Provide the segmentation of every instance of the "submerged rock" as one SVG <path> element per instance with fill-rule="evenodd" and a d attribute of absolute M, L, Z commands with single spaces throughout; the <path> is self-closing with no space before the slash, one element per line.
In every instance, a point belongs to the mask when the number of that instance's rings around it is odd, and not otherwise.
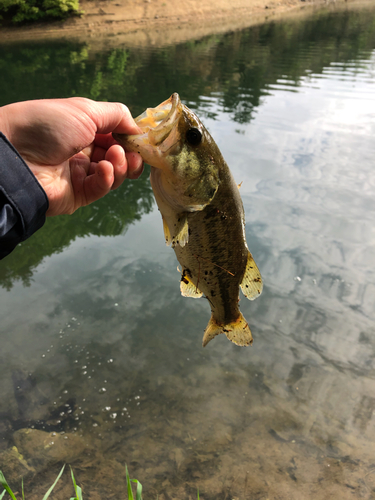
<path fill-rule="evenodd" d="M 13 483 L 18 481 L 22 478 L 24 478 L 31 474 L 35 472 L 34 468 L 28 465 L 27 461 L 24 459 L 23 455 L 19 453 L 18 448 L 14 446 L 0 453 L 0 469 L 3 473 L 8 483 Z"/>
<path fill-rule="evenodd" d="M 70 434 L 62 434 L 54 432 L 46 432 L 35 429 L 21 429 L 14 433 L 13 439 L 18 449 L 25 457 L 29 465 L 35 468 L 37 472 L 48 466 L 61 462 L 71 462 L 77 459 L 86 449 L 86 445 L 83 440 L 78 435 Z"/>

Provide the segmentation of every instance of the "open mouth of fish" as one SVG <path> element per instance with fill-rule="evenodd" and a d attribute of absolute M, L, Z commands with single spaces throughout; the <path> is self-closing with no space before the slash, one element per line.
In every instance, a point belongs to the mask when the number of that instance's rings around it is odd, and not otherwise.
<path fill-rule="evenodd" d="M 183 111 L 184 106 L 181 101 L 178 93 L 174 93 L 171 97 L 154 108 L 148 108 L 134 120 L 143 132 L 137 135 L 133 135 L 113 134 L 114 138 L 128 150 L 140 153 L 147 163 L 151 154 L 154 158 L 156 153 L 163 156 L 167 153 L 174 153 L 173 149 L 178 146 L 180 135 L 178 129 L 178 124 Z"/>

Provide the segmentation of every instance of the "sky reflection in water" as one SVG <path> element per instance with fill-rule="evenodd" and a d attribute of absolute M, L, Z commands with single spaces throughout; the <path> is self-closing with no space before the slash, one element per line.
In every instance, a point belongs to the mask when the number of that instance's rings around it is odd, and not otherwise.
<path fill-rule="evenodd" d="M 133 476 L 141 480 L 151 498 L 194 498 L 197 486 L 205 499 L 232 498 L 371 498 L 375 490 L 373 458 L 375 394 L 374 384 L 375 210 L 374 142 L 375 130 L 375 54 L 372 34 L 363 42 L 366 13 L 356 18 L 321 17 L 322 32 L 332 28 L 323 40 L 303 39 L 319 21 L 308 21 L 294 33 L 292 24 L 278 30 L 273 25 L 202 42 L 195 50 L 196 72 L 203 71 L 195 86 L 183 85 L 171 66 L 163 96 L 142 96 L 141 90 L 131 92 L 138 112 L 163 100 L 174 90 L 199 114 L 219 146 L 241 188 L 246 214 L 248 243 L 265 281 L 264 293 L 256 302 L 241 301 L 241 309 L 253 327 L 254 347 L 240 350 L 221 335 L 202 350 L 201 338 L 210 314 L 207 302 L 181 298 L 174 253 L 164 245 L 160 215 L 152 201 L 147 179 L 131 184 L 137 194 L 113 226 L 113 218 L 131 194 L 128 187 L 91 212 L 82 212 L 66 222 L 49 221 L 44 230 L 0 266 L 3 288 L 0 292 L 1 316 L 1 400 L 5 402 L 0 451 L 15 442 L 37 473 L 49 466 L 51 476 L 40 478 L 40 488 L 53 477 L 57 461 L 69 461 L 86 487 L 86 497 L 122 491 L 123 464 L 127 462 Z M 25 381 L 30 372 L 34 381 L 25 388 L 25 415 L 36 428 L 54 425 L 67 435 L 74 453 L 62 447 L 58 458 L 35 459 L 22 434 L 3 431 L 19 418 L 20 403 L 13 380 Z M 61 428 L 51 416 L 52 409 L 70 399 L 74 400 L 73 418 L 63 414 Z M 148 52 L 128 52 L 128 62 L 138 58 L 138 83 L 149 67 Z M 346 23 L 350 38 L 335 51 L 339 28 Z M 173 61 L 171 48 L 152 53 L 157 58 Z M 272 60 L 266 57 L 269 47 L 279 47 L 279 57 Z M 180 54 L 193 50 L 188 45 L 180 47 Z M 98 474 L 114 479 L 109 486 Z M 41 249 L 32 261 L 33 245 Z M 280 33 L 289 33 L 281 47 Z M 298 56 L 290 48 L 298 41 Z M 98 220 L 85 231 L 97 213 Z"/>

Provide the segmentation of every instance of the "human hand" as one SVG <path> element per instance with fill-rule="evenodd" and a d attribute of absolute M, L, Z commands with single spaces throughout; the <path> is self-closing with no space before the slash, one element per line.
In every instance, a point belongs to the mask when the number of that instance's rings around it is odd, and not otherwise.
<path fill-rule="evenodd" d="M 143 159 L 136 153 L 126 152 L 113 138 L 111 133 L 134 134 L 139 133 L 139 129 L 135 123 L 127 107 L 119 103 L 97 102 L 83 98 L 69 98 L 28 101 L 11 104 L 0 108 L 0 129 L 21 155 L 45 191 L 49 201 L 47 216 L 72 213 L 79 208 L 95 201 L 120 186 L 125 178 L 134 179 L 139 177 L 143 170 Z"/>

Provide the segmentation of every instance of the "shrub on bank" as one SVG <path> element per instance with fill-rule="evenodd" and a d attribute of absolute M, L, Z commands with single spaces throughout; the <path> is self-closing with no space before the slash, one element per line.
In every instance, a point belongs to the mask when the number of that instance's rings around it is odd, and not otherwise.
<path fill-rule="evenodd" d="M 0 0 L 0 19 L 4 18 L 5 19 L 10 20 L 14 23 L 18 23 L 43 20 L 47 19 L 56 18 L 62 19 L 74 14 L 79 14 L 79 0 Z"/>

